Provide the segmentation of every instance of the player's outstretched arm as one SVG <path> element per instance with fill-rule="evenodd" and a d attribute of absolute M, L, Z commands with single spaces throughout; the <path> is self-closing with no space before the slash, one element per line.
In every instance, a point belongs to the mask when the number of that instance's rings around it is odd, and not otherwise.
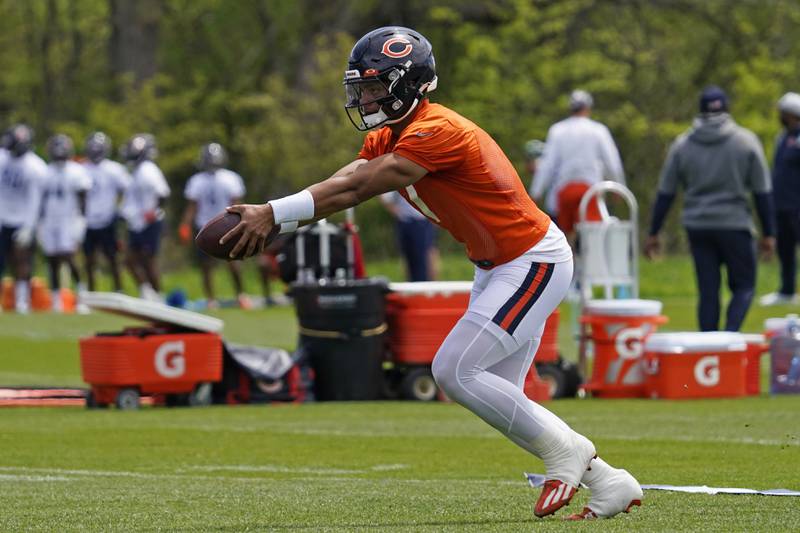
<path fill-rule="evenodd" d="M 247 204 L 228 207 L 228 211 L 239 213 L 242 219 L 239 224 L 221 238 L 221 244 L 239 236 L 238 241 L 229 254 L 235 258 L 243 251 L 247 257 L 263 248 L 267 236 L 275 225 L 281 224 L 291 228 L 320 219 L 358 204 L 382 193 L 403 188 L 421 179 L 428 172 L 425 168 L 408 159 L 389 153 L 369 161 L 357 160 L 347 165 L 331 177 L 296 194 L 259 205 Z"/>

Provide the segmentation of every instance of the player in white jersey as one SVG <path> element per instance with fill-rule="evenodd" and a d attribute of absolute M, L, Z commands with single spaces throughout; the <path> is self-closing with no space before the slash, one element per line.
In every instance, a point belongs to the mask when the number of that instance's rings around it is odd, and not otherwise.
<path fill-rule="evenodd" d="M 121 278 L 117 255 L 118 251 L 116 225 L 119 204 L 124 193 L 131 181 L 131 176 L 123 165 L 107 158 L 111 151 L 111 139 L 102 132 L 93 132 L 87 139 L 85 145 L 85 154 L 87 158 L 84 167 L 92 179 L 92 185 L 87 194 L 86 203 L 87 233 L 83 244 L 83 249 L 86 262 L 87 276 L 89 290 L 95 290 L 95 280 L 96 252 L 98 248 L 108 261 L 115 291 L 121 291 Z"/>
<path fill-rule="evenodd" d="M 56 134 L 47 141 L 47 152 L 50 159 L 43 187 L 41 216 L 37 230 L 37 238 L 47 260 L 50 278 L 50 287 L 53 294 L 52 305 L 55 312 L 63 311 L 60 294 L 60 273 L 62 264 L 66 264 L 78 290 L 79 312 L 89 311 L 86 307 L 80 304 L 80 295 L 84 290 L 74 256 L 85 235 L 86 230 L 85 207 L 86 193 L 91 186 L 91 179 L 83 166 L 70 159 L 74 154 L 74 146 L 71 138 L 63 134 Z"/>
<path fill-rule="evenodd" d="M 224 168 L 227 163 L 227 155 L 220 143 L 212 142 L 201 148 L 198 165 L 201 171 L 195 174 L 188 180 L 184 193 L 188 203 L 184 211 L 179 229 L 179 235 L 182 242 L 187 243 L 191 240 L 192 234 L 200 229 L 211 219 L 225 210 L 226 206 L 238 203 L 244 197 L 245 187 L 242 179 L 239 174 Z M 199 260 L 202 272 L 204 292 L 210 307 L 217 306 L 212 280 L 212 273 L 215 260 L 199 251 Z M 229 261 L 228 265 L 238 297 L 239 305 L 243 308 L 251 308 L 251 302 L 244 292 L 242 283 L 240 263 L 236 261 Z"/>
<path fill-rule="evenodd" d="M 17 124 L 7 133 L 9 157 L 0 170 L 0 278 L 4 272 L 6 260 L 10 260 L 15 279 L 15 308 L 18 313 L 27 313 L 30 309 L 30 280 L 32 265 L 32 244 L 41 203 L 41 193 L 47 166 L 41 158 L 32 152 L 33 130 L 25 124 Z"/>
<path fill-rule="evenodd" d="M 547 191 L 547 204 L 556 208 L 556 218 L 559 228 L 571 238 L 578 215 L 578 206 L 583 195 L 593 184 L 606 179 L 624 183 L 624 172 L 619 153 L 607 126 L 590 118 L 593 102 L 591 95 L 587 91 L 577 90 L 572 92 L 569 103 L 571 116 L 553 125 L 548 132 L 545 151 L 539 161 L 530 191 L 533 198 L 539 201 Z M 591 220 L 599 220 L 599 211 L 596 203 L 591 203 L 586 216 Z"/>
<path fill-rule="evenodd" d="M 148 134 L 136 134 L 128 142 L 123 151 L 124 158 L 131 169 L 132 179 L 124 194 L 121 212 L 128 225 L 128 237 L 127 264 L 139 287 L 141 297 L 151 299 L 160 299 L 160 277 L 156 259 L 158 254 L 164 219 L 163 203 L 170 193 L 170 189 L 162 171 L 153 161 L 157 154 L 154 136 Z"/>

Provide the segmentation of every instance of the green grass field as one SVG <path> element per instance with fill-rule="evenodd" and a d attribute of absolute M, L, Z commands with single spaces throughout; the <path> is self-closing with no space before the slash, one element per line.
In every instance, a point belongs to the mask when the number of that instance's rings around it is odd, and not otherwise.
<path fill-rule="evenodd" d="M 0 408 L 0 531 L 120 531 L 181 530 L 206 531 L 496 531 L 567 530 L 594 528 L 613 531 L 800 531 L 800 499 L 787 497 L 699 495 L 646 491 L 644 507 L 612 520 L 581 525 L 531 517 L 537 493 L 526 486 L 522 472 L 541 472 L 543 466 L 458 405 L 445 403 L 379 402 L 181 409 L 145 408 L 138 412 L 87 411 L 82 408 Z M 673 402 L 641 400 L 559 400 L 547 406 L 594 440 L 601 455 L 612 463 L 625 466 L 644 483 L 800 489 L 800 397 L 762 397 L 744 399 Z M 115 331 L 132 321 L 98 313 L 86 316 L 0 314 L 0 385 L 81 386 L 77 338 L 99 331 Z M 663 299 L 671 330 L 694 329 L 694 285 L 690 260 L 673 258 L 660 263 L 642 263 L 642 296 Z M 297 333 L 292 308 L 274 308 L 258 311 L 221 310 L 216 314 L 226 320 L 226 339 L 293 349 Z M 763 309 L 753 305 L 743 330 L 760 331 L 764 319 L 794 311 L 789 307 Z M 166 288 L 182 287 L 198 298 L 196 275 L 178 273 L 166 277 Z M 468 279 L 471 266 L 464 261 L 447 260 L 443 272 L 447 279 Z M 759 271 L 759 295 L 775 288 L 775 265 L 768 265 Z M 370 266 L 370 271 L 398 279 L 401 271 L 393 261 Z M 562 353 L 575 357 L 566 315 L 560 333 Z M 588 495 L 581 491 L 568 510 L 579 512 Z M 220 292 L 227 290 L 224 272 L 219 272 Z M 253 293 L 258 288 L 253 278 L 247 280 Z"/>

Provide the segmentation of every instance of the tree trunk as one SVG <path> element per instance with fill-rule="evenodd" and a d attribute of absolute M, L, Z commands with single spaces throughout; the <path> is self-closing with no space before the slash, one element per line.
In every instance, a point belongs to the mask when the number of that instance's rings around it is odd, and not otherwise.
<path fill-rule="evenodd" d="M 109 0 L 109 16 L 112 30 L 109 46 L 110 63 L 112 72 L 115 76 L 131 73 L 136 87 L 157 73 L 157 55 L 160 21 L 163 11 L 163 0 Z"/>

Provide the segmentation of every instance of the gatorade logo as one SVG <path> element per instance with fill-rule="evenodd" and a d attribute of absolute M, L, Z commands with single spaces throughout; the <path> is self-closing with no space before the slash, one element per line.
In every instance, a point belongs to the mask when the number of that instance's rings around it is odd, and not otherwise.
<path fill-rule="evenodd" d="M 617 335 L 615 341 L 615 347 L 617 352 L 621 359 L 633 360 L 641 358 L 642 352 L 642 339 L 646 333 L 643 327 L 637 328 L 629 328 L 621 330 Z"/>
<path fill-rule="evenodd" d="M 698 384 L 707 387 L 712 387 L 718 385 L 720 381 L 720 363 L 719 356 L 715 355 L 711 355 L 700 358 L 694 368 L 694 377 Z"/>
<path fill-rule="evenodd" d="M 171 341 L 166 342 L 159 346 L 155 353 L 155 360 L 154 360 L 156 372 L 160 375 L 166 378 L 176 378 L 182 376 L 185 372 L 186 368 L 185 351 L 185 345 L 184 341 Z"/>

